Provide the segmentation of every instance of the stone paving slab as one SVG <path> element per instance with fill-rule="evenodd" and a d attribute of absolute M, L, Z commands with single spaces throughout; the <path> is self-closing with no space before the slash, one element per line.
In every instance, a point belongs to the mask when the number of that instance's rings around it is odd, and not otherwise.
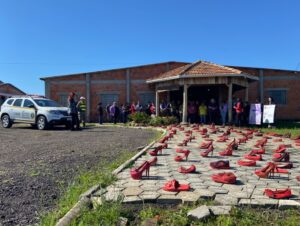
<path fill-rule="evenodd" d="M 158 164 L 150 168 L 150 178 L 143 176 L 141 180 L 133 180 L 130 176 L 130 169 L 125 169 L 117 175 L 118 180 L 113 186 L 109 186 L 106 193 L 97 193 L 93 196 L 103 196 L 109 200 L 115 200 L 119 197 L 124 197 L 124 202 L 128 203 L 141 202 L 173 203 L 190 202 L 195 202 L 200 199 L 213 199 L 223 205 L 244 205 L 274 207 L 284 208 L 293 205 L 298 206 L 300 198 L 300 182 L 295 179 L 300 173 L 300 154 L 299 148 L 288 148 L 287 150 L 290 154 L 295 168 L 289 169 L 290 174 L 289 178 L 285 175 L 278 177 L 264 179 L 255 175 L 254 171 L 265 166 L 267 162 L 272 161 L 273 150 L 277 148 L 279 144 L 294 144 L 290 139 L 283 138 L 283 142 L 277 143 L 272 141 L 275 137 L 269 138 L 266 148 L 266 154 L 263 155 L 263 161 L 257 161 L 257 166 L 253 167 L 245 167 L 237 165 L 237 160 L 242 159 L 250 150 L 257 149 L 253 147 L 257 140 L 263 139 L 260 137 L 255 137 L 244 144 L 239 145 L 238 150 L 233 151 L 233 156 L 220 157 L 218 153 L 224 150 L 230 141 L 241 138 L 240 134 L 232 132 L 227 142 L 220 143 L 215 141 L 213 144 L 215 149 L 212 156 L 204 158 L 199 154 L 205 150 L 199 148 L 200 143 L 206 142 L 199 133 L 194 131 L 191 127 L 184 127 L 185 131 L 192 130 L 192 134 L 196 138 L 186 146 L 182 147 L 176 145 L 185 138 L 184 132 L 177 129 L 177 133 L 171 140 L 167 141 L 168 145 L 168 149 L 163 149 L 162 155 L 158 154 Z M 292 189 L 293 196 L 288 200 L 273 200 L 264 195 L 265 188 L 276 189 L 284 189 L 288 187 Z M 176 179 L 182 184 L 189 184 L 193 190 L 187 192 L 168 192 L 161 189 L 167 181 L 172 179 Z M 211 178 L 212 174 L 232 171 L 237 177 L 237 184 L 232 185 L 213 182 Z M 215 170 L 210 167 L 210 162 L 226 159 L 230 161 L 231 168 L 228 170 Z M 173 158 L 183 154 L 175 152 L 177 148 L 186 149 L 190 150 L 191 152 L 187 161 L 177 162 Z M 186 167 L 190 167 L 193 163 L 196 167 L 196 173 L 188 174 L 183 174 L 177 171 L 180 166 Z M 154 158 L 147 153 L 135 161 L 134 165 L 137 167 L 145 161 Z M 211 139 L 217 140 L 222 133 L 208 135 Z M 221 128 L 224 132 L 227 128 Z M 159 146 L 158 143 L 153 146 Z"/>

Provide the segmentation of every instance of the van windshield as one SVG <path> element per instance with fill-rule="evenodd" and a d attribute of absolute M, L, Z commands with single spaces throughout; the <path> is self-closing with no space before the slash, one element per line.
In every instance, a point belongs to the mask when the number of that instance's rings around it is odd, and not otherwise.
<path fill-rule="evenodd" d="M 34 101 L 38 106 L 43 107 L 61 107 L 61 105 L 56 102 L 52 100 L 44 99 L 34 99 Z"/>

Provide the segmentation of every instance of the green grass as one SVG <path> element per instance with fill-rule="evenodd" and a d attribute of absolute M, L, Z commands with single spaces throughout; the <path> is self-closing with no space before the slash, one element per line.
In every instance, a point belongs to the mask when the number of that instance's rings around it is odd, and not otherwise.
<path fill-rule="evenodd" d="M 117 179 L 110 173 L 120 165 L 126 160 L 133 156 L 135 154 L 132 152 L 124 152 L 124 154 L 121 154 L 115 161 L 111 163 L 107 163 L 103 165 L 100 165 L 91 169 L 91 170 L 79 173 L 79 174 L 69 186 L 61 193 L 63 193 L 61 197 L 57 203 L 57 208 L 49 213 L 44 214 L 41 218 L 40 225 L 50 226 L 51 225 L 55 225 L 55 223 L 69 211 L 78 200 L 80 195 L 94 185 L 99 184 L 103 188 L 109 185 Z"/>
<path fill-rule="evenodd" d="M 171 209 L 150 207 L 145 208 L 141 210 L 138 217 L 141 223 L 145 220 L 153 218 L 158 219 L 158 225 L 174 225 L 179 226 L 192 225 L 225 226 L 238 226 L 243 225 L 247 226 L 260 225 L 262 226 L 267 225 L 298 226 L 299 225 L 300 219 L 300 209 L 291 210 L 287 210 L 267 209 L 243 208 L 233 208 L 230 215 L 226 216 L 226 215 L 214 217 L 214 216 L 208 218 L 208 219 L 200 221 L 195 221 L 187 218 L 187 214 L 189 210 L 197 207 L 193 205 L 191 206 L 182 206 L 178 208 Z"/>

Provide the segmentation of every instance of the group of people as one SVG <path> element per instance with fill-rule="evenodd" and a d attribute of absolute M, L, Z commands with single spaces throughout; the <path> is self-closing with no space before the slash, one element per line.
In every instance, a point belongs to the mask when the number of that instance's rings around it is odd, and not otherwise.
<path fill-rule="evenodd" d="M 149 115 L 151 115 L 155 114 L 155 107 L 154 103 L 149 102 L 148 104 L 144 106 L 138 102 L 137 103 L 133 102 L 132 104 L 125 103 L 120 106 L 115 102 L 106 105 L 104 109 L 102 102 L 99 102 L 97 106 L 98 118 L 99 125 L 100 124 L 104 124 L 103 123 L 106 116 L 106 121 L 111 122 L 115 124 L 118 122 L 127 123 L 128 119 L 128 116 L 137 112 L 144 112 Z"/>
<path fill-rule="evenodd" d="M 80 124 L 82 123 L 84 128 L 86 125 L 86 101 L 85 97 L 81 96 L 77 102 L 76 95 L 74 92 L 71 92 L 68 97 L 68 103 L 69 113 L 72 118 L 70 128 L 72 130 L 79 130 L 81 129 Z"/>

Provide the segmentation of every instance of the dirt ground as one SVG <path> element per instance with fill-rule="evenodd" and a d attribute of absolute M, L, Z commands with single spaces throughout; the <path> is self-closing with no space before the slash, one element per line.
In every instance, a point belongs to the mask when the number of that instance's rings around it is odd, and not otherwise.
<path fill-rule="evenodd" d="M 113 160 L 124 150 L 136 151 L 138 147 L 145 145 L 154 137 L 154 132 L 139 129 L 135 129 L 111 127 L 90 128 L 80 131 L 70 131 L 60 128 L 44 131 L 40 131 L 27 127 L 14 125 L 11 129 L 4 129 L 0 126 L 0 225 L 25 225 L 39 223 L 38 215 L 43 211 L 47 211 L 53 208 L 56 200 L 60 197 L 61 186 L 66 186 L 78 172 L 78 169 L 88 169 L 93 166 L 102 162 Z"/>

